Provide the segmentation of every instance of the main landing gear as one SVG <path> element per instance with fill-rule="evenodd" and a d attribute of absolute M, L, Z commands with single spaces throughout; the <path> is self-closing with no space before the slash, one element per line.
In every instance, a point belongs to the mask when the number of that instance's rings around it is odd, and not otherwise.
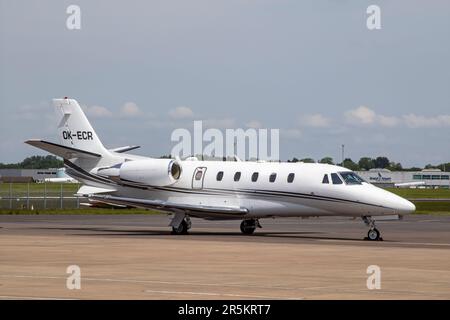
<path fill-rule="evenodd" d="M 172 234 L 177 235 L 187 234 L 189 229 L 191 228 L 191 221 L 189 217 L 187 216 L 185 216 L 182 221 L 177 225 L 179 226 L 172 226 Z"/>
<path fill-rule="evenodd" d="M 257 227 L 262 228 L 262 226 L 260 224 L 258 219 L 246 219 L 248 220 L 244 220 L 241 222 L 240 229 L 243 234 L 249 235 L 253 234 L 256 228 Z"/>
<path fill-rule="evenodd" d="M 363 216 L 362 218 L 365 224 L 370 228 L 368 232 L 367 237 L 363 240 L 377 241 L 381 241 L 383 240 L 381 236 L 380 232 L 375 226 L 375 222 L 372 217 L 368 216 Z"/>

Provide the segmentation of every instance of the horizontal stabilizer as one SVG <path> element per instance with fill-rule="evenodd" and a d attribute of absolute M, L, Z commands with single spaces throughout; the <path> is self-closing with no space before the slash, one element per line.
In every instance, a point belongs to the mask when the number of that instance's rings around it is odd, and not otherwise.
<path fill-rule="evenodd" d="M 125 147 L 120 147 L 112 149 L 109 149 L 109 151 L 118 153 L 122 153 L 133 150 L 140 148 L 140 146 L 123 146 Z"/>
<path fill-rule="evenodd" d="M 74 148 L 42 140 L 32 139 L 24 142 L 28 144 L 46 151 L 65 159 L 80 158 L 98 158 L 102 156 L 99 154 Z"/>

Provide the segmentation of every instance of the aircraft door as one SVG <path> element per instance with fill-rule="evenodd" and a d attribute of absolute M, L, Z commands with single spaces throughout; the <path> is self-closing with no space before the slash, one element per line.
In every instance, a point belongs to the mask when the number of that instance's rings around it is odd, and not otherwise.
<path fill-rule="evenodd" d="M 195 189 L 202 189 L 203 187 L 203 182 L 207 167 L 197 167 L 194 171 L 192 179 L 192 188 Z"/>

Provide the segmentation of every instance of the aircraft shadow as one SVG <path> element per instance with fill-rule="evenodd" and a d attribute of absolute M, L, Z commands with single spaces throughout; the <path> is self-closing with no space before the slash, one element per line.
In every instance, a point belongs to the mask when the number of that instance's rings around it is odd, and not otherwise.
<path fill-rule="evenodd" d="M 166 236 L 170 236 L 176 239 L 185 239 L 191 237 L 211 237 L 232 236 L 244 239 L 268 238 L 289 239 L 324 240 L 355 241 L 363 241 L 363 237 L 358 238 L 332 237 L 325 236 L 326 232 L 310 231 L 287 231 L 267 232 L 257 231 L 251 235 L 244 235 L 238 231 L 234 232 L 220 231 L 215 232 L 211 231 L 192 231 L 185 235 L 172 235 L 170 230 L 153 230 L 131 229 L 124 229 L 124 230 L 108 228 L 86 227 L 82 228 L 60 227 L 40 227 L 39 229 L 67 231 L 89 231 L 95 233 L 75 233 L 72 235 L 89 236 L 123 236 L 132 237 L 153 236 L 157 237 Z"/>

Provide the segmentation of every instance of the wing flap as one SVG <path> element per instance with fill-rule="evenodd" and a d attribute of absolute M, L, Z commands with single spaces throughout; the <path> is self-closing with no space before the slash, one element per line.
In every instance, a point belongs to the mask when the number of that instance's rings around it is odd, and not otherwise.
<path fill-rule="evenodd" d="M 223 214 L 236 215 L 244 215 L 248 213 L 248 209 L 242 207 L 212 206 L 199 205 L 178 203 L 167 201 L 157 200 L 153 200 L 130 198 L 113 196 L 109 195 L 93 195 L 88 198 L 95 200 L 117 204 L 126 205 L 134 207 L 148 208 L 151 209 L 166 210 L 170 211 L 175 210 L 182 210 L 187 212 Z"/>

